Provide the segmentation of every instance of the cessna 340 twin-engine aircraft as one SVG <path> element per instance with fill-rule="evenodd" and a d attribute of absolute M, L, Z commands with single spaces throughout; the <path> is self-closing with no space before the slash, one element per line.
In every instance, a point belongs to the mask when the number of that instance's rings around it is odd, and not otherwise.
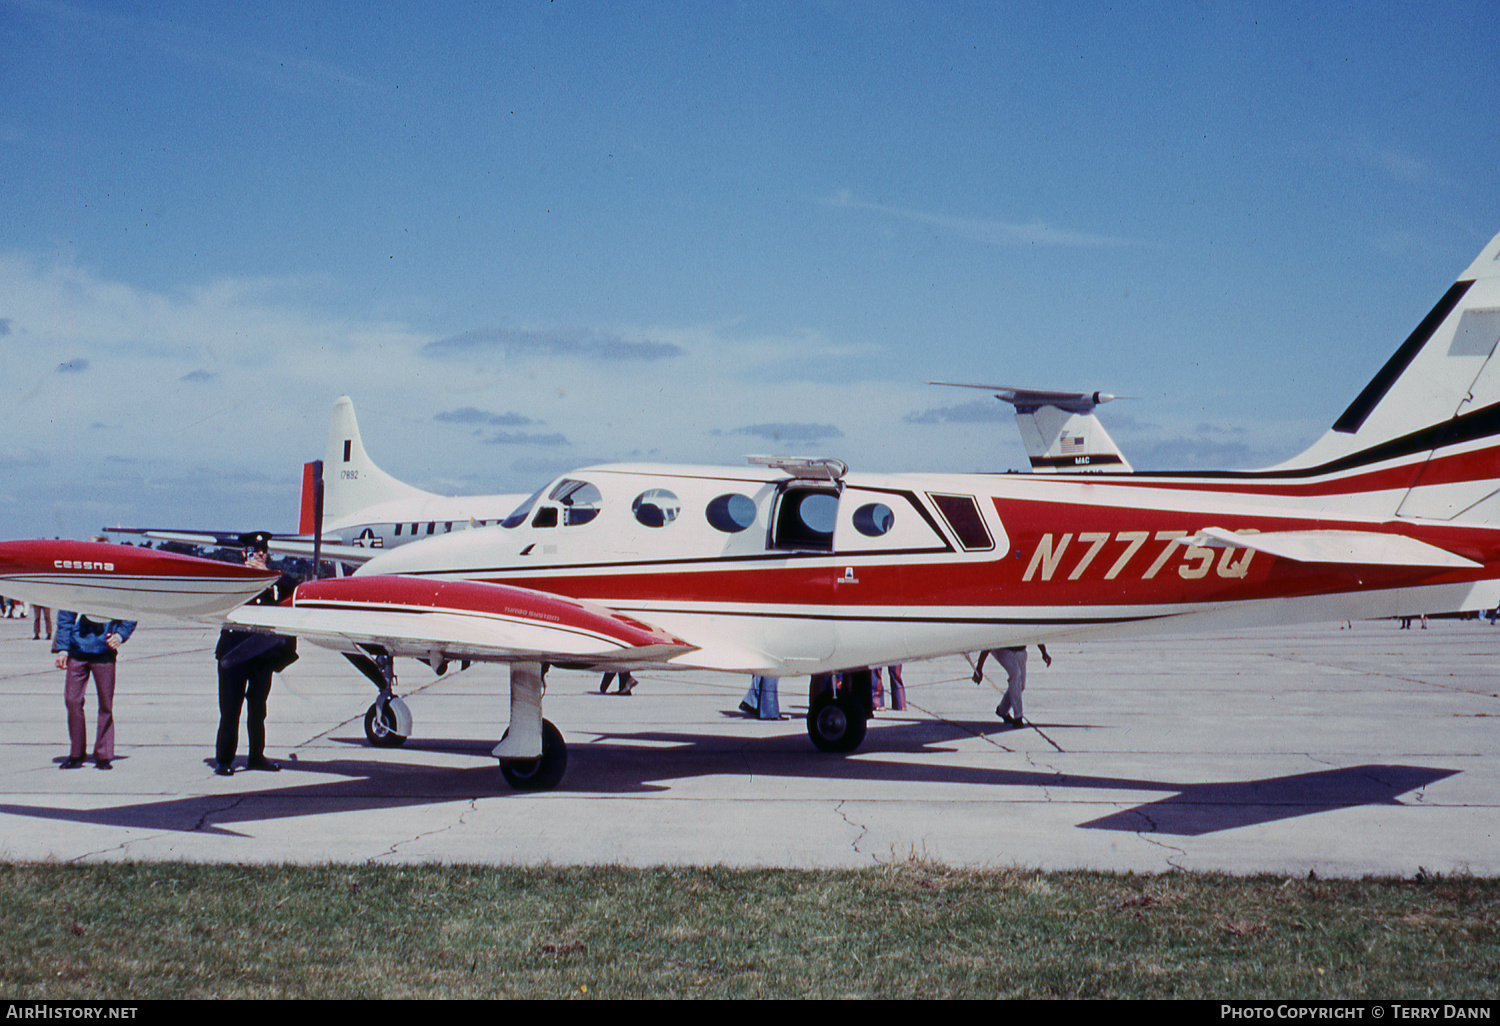
<path fill-rule="evenodd" d="M 410 713 L 392 692 L 391 658 L 413 656 L 439 668 L 456 659 L 510 664 L 510 725 L 493 753 L 510 783 L 521 788 L 554 787 L 566 767 L 566 744 L 542 713 L 544 665 L 603 670 L 705 669 L 790 677 L 844 671 L 845 687 L 816 694 L 806 721 L 818 747 L 845 752 L 859 746 L 870 714 L 867 668 L 1007 645 L 1176 633 L 1229 627 L 1482 609 L 1500 602 L 1500 236 L 1496 236 L 1319 441 L 1298 457 L 1268 470 L 1206 473 L 972 474 L 865 474 L 825 458 L 758 458 L 739 468 L 631 464 L 585 467 L 545 486 L 497 525 L 424 539 L 375 556 L 349 577 L 303 583 L 286 606 L 240 606 L 270 580 L 252 569 L 106 544 L 31 541 L 0 544 L 0 589 L 11 596 L 102 615 L 183 617 L 296 636 L 350 655 L 382 689 L 366 720 L 372 738 L 394 742 L 410 732 Z"/>

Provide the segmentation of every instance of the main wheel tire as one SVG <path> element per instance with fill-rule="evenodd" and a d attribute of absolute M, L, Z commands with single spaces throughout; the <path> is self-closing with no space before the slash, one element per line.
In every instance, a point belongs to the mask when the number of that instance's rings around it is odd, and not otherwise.
<path fill-rule="evenodd" d="M 864 739 L 867 729 L 867 720 L 861 702 L 851 696 L 843 695 L 835 697 L 824 691 L 810 705 L 807 720 L 808 734 L 815 746 L 823 751 L 833 753 L 846 753 L 856 750 Z"/>
<path fill-rule="evenodd" d="M 378 702 L 371 705 L 365 714 L 364 727 L 367 739 L 372 746 L 383 748 L 392 748 L 402 746 L 408 737 L 397 732 L 397 718 L 395 712 L 387 705 L 383 706 Z"/>
<path fill-rule="evenodd" d="M 542 740 L 543 750 L 540 758 L 533 760 L 508 760 L 500 762 L 500 769 L 507 782 L 516 790 L 531 791 L 550 790 L 559 784 L 565 772 L 567 764 L 567 746 L 561 734 L 550 721 L 542 720 Z"/>

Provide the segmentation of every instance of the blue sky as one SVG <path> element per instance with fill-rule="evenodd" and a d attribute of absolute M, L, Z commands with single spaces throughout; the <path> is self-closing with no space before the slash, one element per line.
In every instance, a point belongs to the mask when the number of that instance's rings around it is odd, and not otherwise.
<path fill-rule="evenodd" d="M 1500 226 L 1500 24 L 1492 4 L 1059 4 L 522 2 L 227 4 L 0 1 L 0 537 L 86 536 L 107 523 L 290 529 L 303 461 L 321 456 L 333 399 L 352 395 L 371 456 L 400 478 L 442 493 L 528 491 L 571 466 L 618 459 L 737 463 L 752 451 L 839 456 L 856 469 L 969 471 L 1021 466 L 1025 459 L 1006 409 L 930 379 L 1109 391 L 1133 398 L 1103 408 L 1104 421 L 1138 467 L 1251 467 L 1280 462 L 1318 437 Z"/>

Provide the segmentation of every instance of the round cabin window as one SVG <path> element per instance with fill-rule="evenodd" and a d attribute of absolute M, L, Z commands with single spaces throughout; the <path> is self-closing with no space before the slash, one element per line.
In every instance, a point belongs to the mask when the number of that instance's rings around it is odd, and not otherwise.
<path fill-rule="evenodd" d="M 656 528 L 663 527 L 675 520 L 680 512 L 681 502 L 674 493 L 665 489 L 651 489 L 644 492 L 635 499 L 632 505 L 632 511 L 637 521 L 646 526 Z"/>
<path fill-rule="evenodd" d="M 732 493 L 719 496 L 710 501 L 705 511 L 706 518 L 711 526 L 724 533 L 737 533 L 748 529 L 754 522 L 757 510 L 754 501 L 742 494 Z"/>

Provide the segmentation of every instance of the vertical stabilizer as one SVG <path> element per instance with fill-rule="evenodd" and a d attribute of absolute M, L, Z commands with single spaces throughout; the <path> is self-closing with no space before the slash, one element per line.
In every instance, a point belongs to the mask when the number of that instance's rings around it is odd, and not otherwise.
<path fill-rule="evenodd" d="M 1100 392 L 1078 393 L 959 383 L 929 382 L 933 384 L 982 389 L 992 392 L 996 398 L 1014 406 L 1017 426 L 1034 473 L 1132 472 L 1132 468 L 1094 414 L 1097 406 L 1117 397 Z"/>
<path fill-rule="evenodd" d="M 1480 511 L 1500 487 L 1500 362 L 1493 358 L 1500 336 L 1500 237 L 1495 236 L 1317 444 L 1274 470 L 1362 475 L 1394 498 L 1394 514 L 1405 517 L 1500 521 Z"/>
<path fill-rule="evenodd" d="M 324 461 L 324 522 L 336 522 L 366 507 L 394 500 L 430 499 L 437 496 L 396 479 L 376 466 L 366 453 L 361 440 L 352 400 L 342 395 L 334 404 Z"/>

